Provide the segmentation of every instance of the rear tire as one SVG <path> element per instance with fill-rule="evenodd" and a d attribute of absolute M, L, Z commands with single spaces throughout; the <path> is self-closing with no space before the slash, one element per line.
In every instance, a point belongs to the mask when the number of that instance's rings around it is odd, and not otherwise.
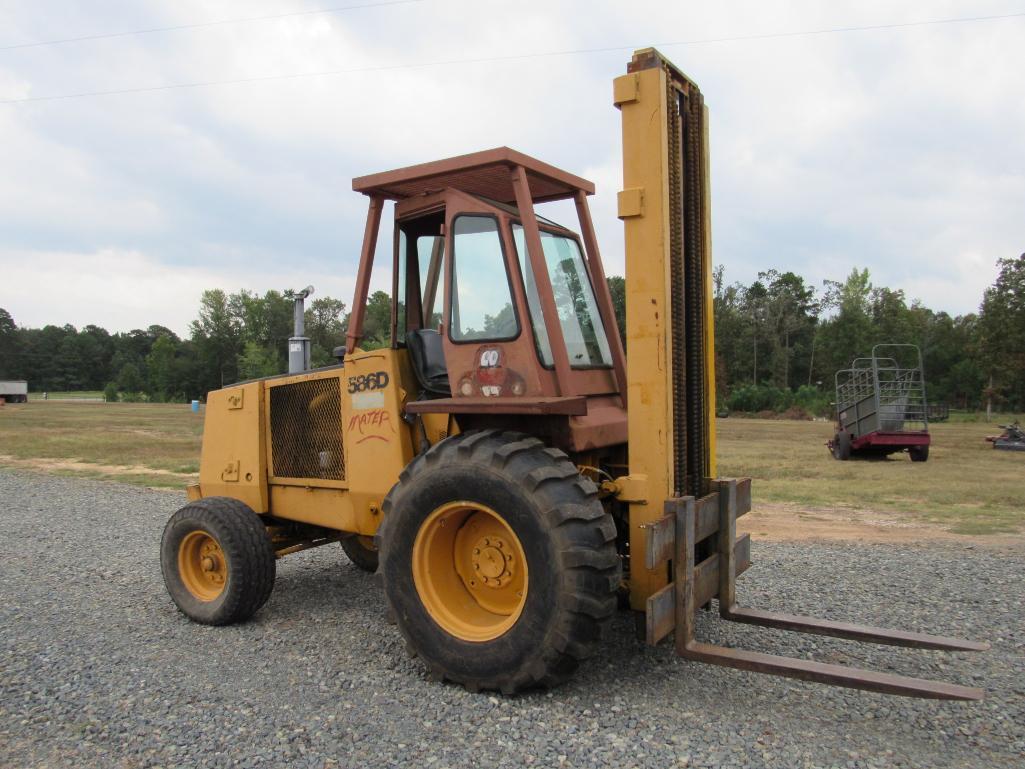
<path fill-rule="evenodd" d="M 371 573 L 377 572 L 379 562 L 379 552 L 372 544 L 372 538 L 358 535 L 354 535 L 340 540 L 341 546 L 349 560 L 361 570 Z"/>
<path fill-rule="evenodd" d="M 554 686 L 567 679 L 594 650 L 616 608 L 621 569 L 615 546 L 616 526 L 599 501 L 595 484 L 582 476 L 561 450 L 546 448 L 540 440 L 518 433 L 484 431 L 464 433 L 441 441 L 410 464 L 384 502 L 384 520 L 380 529 L 381 569 L 387 599 L 409 647 L 425 661 L 433 677 L 462 684 L 470 691 L 497 690 L 510 694 L 534 686 Z"/>
<path fill-rule="evenodd" d="M 912 462 L 925 462 L 928 460 L 929 452 L 929 445 L 923 446 L 913 446 L 909 448 L 908 452 Z"/>
<path fill-rule="evenodd" d="M 173 515 L 165 527 L 161 542 L 161 567 L 168 592 L 180 610 L 196 622 L 213 625 L 223 625 L 247 620 L 264 604 L 271 594 L 276 574 L 275 554 L 264 523 L 255 512 L 241 501 L 225 497 L 209 497 L 188 504 Z"/>
<path fill-rule="evenodd" d="M 835 459 L 843 461 L 849 460 L 851 455 L 851 434 L 845 430 L 841 430 L 835 434 L 833 445 L 833 455 Z"/>

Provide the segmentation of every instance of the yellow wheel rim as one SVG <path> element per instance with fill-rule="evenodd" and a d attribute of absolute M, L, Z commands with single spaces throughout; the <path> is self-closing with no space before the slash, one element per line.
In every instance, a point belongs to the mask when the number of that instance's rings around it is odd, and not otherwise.
<path fill-rule="evenodd" d="M 448 633 L 464 641 L 483 642 L 499 637 L 513 626 L 521 615 L 528 589 L 528 571 L 526 558 L 520 541 L 506 521 L 493 509 L 475 502 L 457 501 L 442 506 L 433 511 L 421 525 L 413 545 L 412 564 L 414 584 L 421 600 L 432 619 Z"/>
<path fill-rule="evenodd" d="M 185 587 L 193 596 L 202 601 L 213 601 L 223 592 L 228 576 L 228 565 L 222 549 L 216 538 L 204 531 L 197 530 L 189 533 L 181 541 L 178 552 L 178 566 L 179 574 Z"/>

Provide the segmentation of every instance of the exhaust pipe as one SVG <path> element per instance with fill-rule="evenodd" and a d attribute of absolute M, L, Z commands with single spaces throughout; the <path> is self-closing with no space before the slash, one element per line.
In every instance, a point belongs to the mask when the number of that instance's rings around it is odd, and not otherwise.
<path fill-rule="evenodd" d="M 293 336 L 288 339 L 288 374 L 295 374 L 301 373 L 311 368 L 311 346 L 310 339 L 305 336 L 304 319 L 304 300 L 314 293 L 314 287 L 310 285 L 294 295 L 294 329 Z"/>

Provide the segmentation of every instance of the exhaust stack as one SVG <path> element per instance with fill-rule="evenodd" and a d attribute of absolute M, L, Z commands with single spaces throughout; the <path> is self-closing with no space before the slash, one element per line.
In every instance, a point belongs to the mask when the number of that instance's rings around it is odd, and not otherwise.
<path fill-rule="evenodd" d="M 294 374 L 301 373 L 311 368 L 311 354 L 310 339 L 305 336 L 304 321 L 304 300 L 314 293 L 314 288 L 311 284 L 294 295 L 294 329 L 293 336 L 288 339 L 288 374 Z"/>

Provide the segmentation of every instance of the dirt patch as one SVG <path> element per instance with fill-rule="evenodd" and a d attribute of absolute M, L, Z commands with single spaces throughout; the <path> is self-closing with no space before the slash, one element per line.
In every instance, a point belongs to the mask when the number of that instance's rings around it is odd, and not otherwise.
<path fill-rule="evenodd" d="M 137 475 L 153 475 L 185 480 L 194 480 L 198 476 L 194 474 L 183 474 L 161 469 L 157 469 L 141 465 L 112 465 L 78 461 L 74 460 L 41 458 L 23 459 L 5 455 L 0 455 L 0 464 L 11 467 L 48 471 L 67 471 L 97 473 L 110 476 Z"/>
<path fill-rule="evenodd" d="M 1025 550 L 1025 534 L 964 535 L 951 532 L 939 525 L 905 518 L 899 514 L 874 511 L 816 507 L 810 508 L 784 504 L 762 503 L 737 521 L 738 532 L 750 533 L 753 540 L 774 541 L 853 541 L 867 543 L 909 544 L 931 542 L 957 542 L 1001 549 Z"/>

